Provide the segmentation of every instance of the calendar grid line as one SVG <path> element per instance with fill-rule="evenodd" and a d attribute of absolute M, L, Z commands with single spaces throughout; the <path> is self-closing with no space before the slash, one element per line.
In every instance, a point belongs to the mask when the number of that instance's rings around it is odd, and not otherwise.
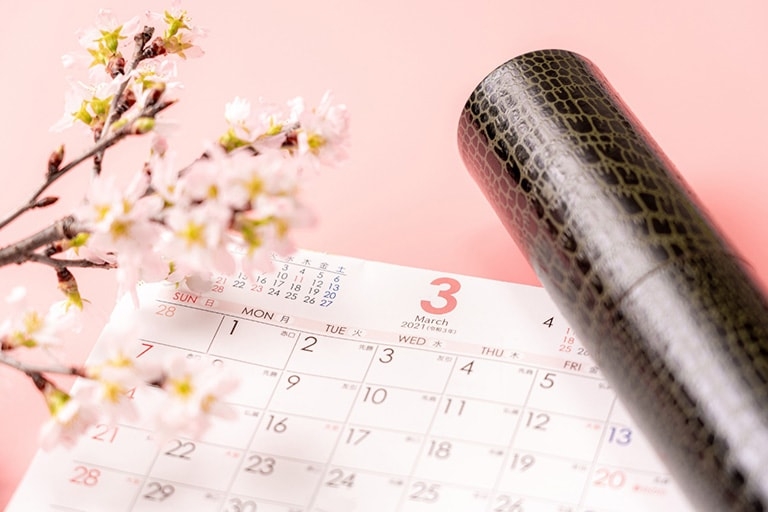
<path fill-rule="evenodd" d="M 212 311 L 212 310 L 169 299 L 156 299 L 162 303 L 217 314 L 257 323 L 263 325 L 301 333 L 302 329 L 282 324 L 249 317 L 231 312 Z M 331 333 L 312 330 L 313 333 L 327 337 L 355 342 L 365 342 L 384 344 L 393 347 L 401 347 L 402 345 L 389 340 L 366 336 L 357 339 L 335 335 Z M 565 368 L 552 366 L 553 369 L 602 381 L 603 379 L 597 375 Z M 480 342 L 453 340 L 437 337 L 433 340 L 442 343 L 461 344 L 465 343 L 475 347 L 482 346 Z M 403 331 L 377 331 L 365 330 L 369 332 L 376 332 L 383 335 L 404 335 Z M 293 316 L 296 321 L 317 322 L 316 318 Z M 516 364 L 536 369 L 537 365 L 531 362 L 527 363 L 523 361 L 515 360 Z M 444 353 L 445 350 L 438 350 L 424 347 L 419 350 L 427 350 L 434 353 Z M 495 357 L 488 357 L 478 353 L 476 357 L 488 360 L 500 360 Z M 199 297 L 221 301 L 220 297 L 202 295 Z M 536 353 L 528 355 L 536 357 Z M 526 355 L 525 351 L 519 354 Z M 561 361 L 569 361 L 567 358 Z"/>
<path fill-rule="evenodd" d="M 565 461 L 593 463 L 586 459 L 579 459 L 573 456 L 567 457 L 547 452 L 530 449 L 519 450 L 512 448 L 511 451 L 518 451 Z M 636 473 L 654 476 L 665 475 L 660 471 L 639 469 L 632 466 L 610 463 L 601 463 L 602 466 L 629 471 Z M 406 430 L 390 428 L 359 422 L 352 422 L 345 426 L 360 428 L 359 427 L 375 428 L 379 431 L 401 434 L 413 434 L 414 432 Z M 263 411 L 289 415 L 293 417 L 320 420 L 325 420 L 323 417 L 296 413 L 288 410 L 270 408 Z M 496 444 L 469 440 L 460 437 L 444 435 L 439 435 L 441 439 L 456 441 L 486 447 L 500 446 Z M 196 440 L 185 437 L 179 437 L 179 439 L 192 441 L 220 448 L 231 448 L 230 445 L 203 440 Z M 278 456 L 287 460 L 303 461 L 303 459 L 283 455 L 279 453 L 263 450 L 258 453 Z M 149 433 L 151 430 L 133 425 L 120 423 L 118 427 Z M 91 465 L 114 470 L 120 470 L 111 466 L 90 463 Z M 545 409 L 537 408 L 533 410 L 554 413 L 563 416 L 567 415 Z M 351 468 L 368 471 L 372 470 L 359 466 L 347 465 Z M 517 420 L 518 426 L 510 435 L 514 443 L 514 436 L 518 429 L 520 420 Z M 87 461 L 73 459 L 77 463 L 86 463 Z M 386 475 L 393 475 L 395 473 L 379 472 Z M 590 418 L 571 416 L 578 419 L 588 419 Z M 621 423 L 608 421 L 608 425 Z M 522 410 L 524 406 L 513 404 Z M 144 474 L 127 472 L 140 476 Z M 502 404 L 502 402 L 489 402 L 491 403 Z M 252 409 L 252 407 L 243 406 L 242 407 Z M 511 450 L 505 448 L 505 452 Z"/>
<path fill-rule="evenodd" d="M 614 397 L 608 412 L 603 423 L 603 430 L 591 464 L 590 464 L 587 477 L 587 481 L 591 481 L 601 453 L 602 448 L 606 438 L 607 428 L 606 428 L 610 423 L 610 418 L 617 401 L 618 400 Z M 585 486 L 580 497 L 578 504 L 579 507 L 584 507 L 584 504 L 588 496 L 590 490 L 590 486 Z"/>
<path fill-rule="evenodd" d="M 250 361 L 219 354 L 192 350 L 188 349 L 189 352 L 194 352 L 200 354 L 208 354 L 224 360 L 240 362 L 263 368 L 278 370 L 280 371 L 281 367 L 258 364 Z M 479 398 L 475 396 L 458 393 L 451 393 L 451 396 L 476 400 L 492 403 L 523 407 L 522 404 L 518 404 L 494 400 Z M 460 356 L 461 354 L 457 352 L 447 351 L 439 351 L 428 349 L 419 349 L 403 347 L 399 345 L 388 345 L 386 346 L 398 348 L 405 350 L 418 350 L 428 352 L 435 354 L 449 354 L 455 356 Z M 537 367 L 523 363 L 514 362 L 516 363 L 507 363 L 514 367 L 538 370 Z M 169 347 L 173 346 L 150 338 L 139 338 L 143 341 Z M 583 378 L 592 380 L 596 382 L 601 382 L 601 379 L 593 376 L 575 373 L 577 374 L 570 374 Z M 326 337 L 354 343 L 360 341 L 345 337 L 337 336 L 324 336 Z M 301 374 L 318 377 L 328 377 L 325 374 L 302 371 Z M 563 415 L 575 418 L 584 419 L 592 419 L 587 416 L 580 416 L 557 413 Z M 248 407 L 252 407 L 248 404 L 236 402 L 227 402 L 233 405 Z M 494 358 L 472 357 L 475 359 L 479 359 L 487 361 L 498 361 Z M 411 389 L 404 386 L 388 385 L 389 387 L 403 389 Z M 382 385 L 381 382 L 372 381 L 371 384 Z M 552 369 L 557 372 L 568 373 L 559 369 Z M 265 323 L 266 326 L 278 327 L 275 325 Z M 223 314 L 222 317 L 232 316 L 236 316 L 232 315 Z M 348 382 L 356 382 L 352 380 L 341 380 Z M 320 334 L 312 332 L 311 334 Z"/>
<path fill-rule="evenodd" d="M 337 270 L 332 270 L 328 268 L 324 268 L 316 267 L 310 265 L 306 265 L 284 259 L 276 259 L 274 260 L 282 263 L 296 267 L 299 267 L 320 272 L 327 272 L 338 275 L 343 276 L 347 275 L 345 272 Z"/>
<path fill-rule="evenodd" d="M 376 356 L 376 352 L 374 352 L 367 365 L 366 369 L 359 382 L 360 385 L 356 392 L 355 396 L 352 402 L 353 403 L 357 402 L 362 391 L 362 387 L 373 363 Z M 341 434 L 336 438 L 336 440 L 324 466 L 323 473 L 324 475 L 330 467 L 331 467 L 334 455 L 341 441 Z M 313 493 L 308 505 L 309 509 L 307 512 L 310 512 L 311 508 L 315 506 L 319 494 L 323 484 L 321 478 Z M 347 428 L 352 411 L 352 408 L 350 408 L 341 427 L 341 432 L 343 432 Z"/>
<path fill-rule="evenodd" d="M 357 339 L 325 332 L 307 331 L 277 323 L 273 323 L 228 312 L 219 312 L 189 305 L 185 303 L 157 299 L 159 302 L 220 315 L 272 327 L 295 332 L 310 332 L 315 335 L 319 335 L 329 338 L 346 341 L 353 343 L 374 343 L 390 347 L 417 350 L 438 354 L 449 354 L 458 355 L 463 353 L 449 349 L 435 349 L 427 347 L 414 348 L 404 346 L 400 343 L 376 338 L 364 337 Z M 604 379 L 597 375 L 555 366 L 549 366 L 552 370 L 593 380 L 602 383 Z M 536 364 L 515 359 L 511 364 L 518 366 L 535 370 L 540 368 Z M 473 358 L 488 361 L 500 361 L 498 357 L 473 354 Z M 228 357 L 230 359 L 251 364 L 259 364 L 246 360 Z M 456 343 L 456 340 L 449 340 L 441 338 L 435 338 L 436 341 Z M 385 334 L 397 335 L 402 333 L 395 331 L 384 333 Z M 306 317 L 293 317 L 302 320 L 314 320 Z M 476 347 L 481 345 L 471 342 L 466 342 Z M 226 357 L 214 353 L 218 357 Z M 564 362 L 569 360 L 563 358 Z M 144 340 L 150 342 L 153 340 Z"/>
<path fill-rule="evenodd" d="M 239 473 L 242 470 L 243 462 L 246 458 L 246 455 L 251 451 L 250 448 L 263 422 L 270 403 L 273 400 L 279 381 L 278 377 L 263 410 L 263 413 L 256 423 L 249 440 L 244 449 L 241 449 L 242 454 L 233 474 L 226 489 L 226 495 L 224 501 L 231 495 L 231 491 Z M 298 341 L 294 340 L 291 354 L 295 348 L 297 342 Z M 284 371 L 288 360 L 287 359 L 281 371 Z"/>
<path fill-rule="evenodd" d="M 284 501 L 275 500 L 267 498 L 258 498 L 260 502 L 259 505 L 266 503 L 276 505 L 286 505 L 293 508 L 291 510 L 297 510 L 293 507 L 299 507 L 299 509 L 303 511 L 303 505 L 299 503 L 295 503 Z M 234 497 L 243 497 L 249 499 L 253 498 L 246 494 L 232 493 L 227 493 L 224 500 L 221 501 L 226 501 L 227 498 Z"/>
<path fill-rule="evenodd" d="M 136 492 L 133 497 L 129 506 L 126 510 L 131 511 L 135 508 L 141 494 L 141 490 L 147 483 L 149 479 L 152 468 L 157 459 L 160 455 L 161 450 L 159 446 L 155 446 L 154 454 L 152 460 L 146 467 L 145 471 L 141 475 L 141 483 L 138 487 Z"/>
<path fill-rule="evenodd" d="M 194 306 L 187 303 L 175 301 L 167 299 L 157 299 L 158 302 L 205 312 L 217 314 L 257 323 L 263 325 L 296 332 L 304 332 L 301 328 L 281 324 L 277 322 L 271 322 L 260 319 L 253 318 L 227 311 L 213 311 L 204 307 Z M 355 339 L 317 330 L 311 330 L 313 334 L 321 335 L 326 337 L 354 342 L 365 342 L 383 344 L 393 347 L 402 347 L 402 344 L 385 339 L 366 336 Z M 605 380 L 597 375 L 562 367 L 550 366 L 555 370 L 600 381 Z M 443 343 L 460 344 L 466 343 L 475 347 L 481 346 L 480 342 L 453 340 L 438 337 L 434 337 L 434 341 Z M 535 363 L 522 361 L 516 359 L 514 364 L 535 369 L 539 367 Z M 404 335 L 403 331 L 377 331 L 365 330 L 369 332 L 375 332 L 385 335 Z M 319 322 L 314 317 L 292 316 L 296 321 Z M 478 354 L 473 357 L 494 361 L 499 361 L 497 357 Z M 425 347 L 419 349 L 436 353 L 445 353 L 447 349 L 439 350 Z M 218 296 L 201 295 L 200 297 L 215 300 L 222 300 Z M 525 351 L 520 351 L 520 355 L 526 355 Z M 448 349 L 448 352 L 454 353 L 457 351 Z M 563 362 L 571 360 L 563 358 Z M 536 353 L 529 356 L 537 357 Z"/>
<path fill-rule="evenodd" d="M 243 275 L 215 276 L 211 289 L 199 295 L 155 285 L 140 286 L 141 308 L 136 312 L 127 300 L 119 305 L 110 322 L 135 324 L 141 328 L 135 354 L 148 360 L 179 356 L 241 378 L 241 385 L 223 400 L 238 413 L 236 422 L 215 421 L 199 440 L 179 435 L 159 443 L 149 442 L 155 428 L 143 418 L 93 430 L 71 453 L 39 454 L 8 512 L 32 510 L 100 512 L 124 503 L 132 512 L 190 510 L 205 512 L 351 512 L 426 512 L 434 510 L 480 510 L 490 512 L 638 512 L 648 510 L 688 511 L 682 498 L 597 369 L 541 289 L 300 251 L 295 261 L 275 260 L 275 271 L 246 279 Z M 141 391 L 135 393 L 137 407 L 160 405 L 158 393 Z M 45 480 L 45 493 L 36 492 L 32 484 Z M 594 483 L 612 476 L 609 488 Z M 502 312 L 497 305 L 502 297 L 508 303 Z M 404 327 L 415 322 L 423 328 L 413 330 Z"/>
<path fill-rule="evenodd" d="M 529 385 L 524 401 L 520 409 L 521 413 L 516 420 L 514 428 L 510 435 L 510 438 L 506 448 L 501 467 L 497 475 L 492 488 L 492 495 L 496 496 L 499 492 L 503 471 L 507 467 L 510 455 L 514 450 L 515 442 L 522 420 L 522 413 L 525 411 L 528 404 L 540 370 L 537 369 L 534 374 Z M 486 510 L 490 510 L 493 505 L 492 503 L 492 499 L 489 498 Z"/>
<path fill-rule="evenodd" d="M 409 489 L 414 478 L 416 469 L 423 455 L 427 440 L 430 436 L 434 425 L 435 419 L 438 413 L 438 407 L 436 407 L 433 413 L 430 421 L 425 431 L 422 442 L 419 448 L 417 457 L 414 461 L 408 474 L 405 481 L 404 491 L 400 498 L 398 505 L 398 511 L 402 510 Z M 439 404 L 445 396 L 445 392 L 456 367 L 456 363 L 459 358 L 454 358 L 452 362 L 451 368 L 446 377 L 438 402 Z"/>
<path fill-rule="evenodd" d="M 222 325 L 224 321 L 225 317 L 223 314 L 210 341 L 204 353 L 209 354 L 210 349 Z"/>
<path fill-rule="evenodd" d="M 421 348 L 417 349 L 411 348 L 404 348 L 394 344 L 394 347 L 403 350 L 414 350 L 427 351 L 438 354 L 443 353 L 449 353 L 453 355 L 458 356 L 457 352 L 432 350 Z M 353 343 L 361 341 L 341 336 L 328 336 L 324 333 L 325 337 Z M 268 410 L 275 412 L 294 414 L 290 411 L 286 411 L 279 409 L 265 408 L 265 412 Z M 496 403 L 515 406 L 521 405 L 507 402 L 490 401 Z M 263 322 L 259 322 L 271 327 L 280 328 L 285 327 Z M 388 383 L 389 388 L 410 389 L 406 387 L 394 386 Z M 529 365 L 515 363 L 514 365 L 522 369 Z M 454 438 L 447 436 L 441 436 L 442 438 L 454 440 L 461 440 L 461 438 Z M 284 366 L 283 371 L 287 371 L 287 365 L 290 360 L 289 355 Z M 475 397 L 456 394 L 456 396 L 464 396 L 467 398 L 476 399 Z M 496 360 L 492 358 L 476 358 L 492 361 Z M 223 314 L 222 319 L 227 316 L 235 317 L 238 315 L 229 315 Z M 365 468 L 358 468 L 354 466 L 348 466 L 355 469 L 366 470 Z M 585 419 L 591 419 L 587 417 L 580 417 L 574 416 L 574 418 Z M 326 377 L 322 374 L 311 374 L 320 377 Z M 381 384 L 376 381 L 370 381 L 371 384 Z M 293 343 L 292 351 L 295 350 L 296 342 Z M 381 343 L 381 345 L 393 346 L 392 344 Z M 591 377 L 576 374 L 580 377 L 587 378 Z M 538 408 L 535 410 L 541 410 L 546 411 L 547 409 Z M 214 354 L 218 357 L 226 358 L 227 357 Z M 598 381 L 601 379 L 593 378 L 591 380 Z M 267 368 L 276 368 L 272 366 L 267 366 Z M 308 331 L 297 331 L 307 333 Z M 360 425 L 369 426 L 363 423 Z M 508 458 L 508 453 L 504 455 Z M 433 392 L 426 391 L 428 394 Z M 565 416 L 561 413 L 555 413 Z M 526 408 L 522 405 L 522 409 Z M 251 319 L 245 319 L 253 321 Z M 249 361 L 243 361 L 249 363 Z"/>

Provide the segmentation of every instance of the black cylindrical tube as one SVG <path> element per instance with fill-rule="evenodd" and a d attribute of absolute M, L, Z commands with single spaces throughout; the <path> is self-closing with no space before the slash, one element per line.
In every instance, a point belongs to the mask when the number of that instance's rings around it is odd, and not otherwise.
<path fill-rule="evenodd" d="M 706 217 L 673 166 L 593 64 L 577 54 L 560 50 L 541 50 L 522 55 L 498 67 L 479 84 L 466 104 L 459 122 L 459 147 L 467 167 L 553 298 L 693 504 L 704 511 L 768 510 L 768 303 L 733 252 Z"/>

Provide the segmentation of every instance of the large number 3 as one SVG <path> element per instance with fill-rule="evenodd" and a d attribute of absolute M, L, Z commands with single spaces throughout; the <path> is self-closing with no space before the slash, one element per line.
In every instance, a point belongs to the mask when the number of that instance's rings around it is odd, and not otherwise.
<path fill-rule="evenodd" d="M 447 288 L 439 289 L 437 296 L 442 299 L 437 306 L 430 301 L 426 300 L 421 300 L 421 306 L 424 311 L 431 314 L 446 314 L 452 311 L 457 306 L 457 300 L 454 295 L 460 290 L 461 286 L 458 280 L 448 277 L 441 277 L 433 280 L 430 284 L 438 286 L 447 285 Z"/>

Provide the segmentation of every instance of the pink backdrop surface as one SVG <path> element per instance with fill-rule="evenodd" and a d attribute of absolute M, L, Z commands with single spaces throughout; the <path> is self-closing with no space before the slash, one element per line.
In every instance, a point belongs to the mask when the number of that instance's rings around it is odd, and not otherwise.
<path fill-rule="evenodd" d="M 199 153 L 203 139 L 217 136 L 223 128 L 223 104 L 237 95 L 282 101 L 301 94 L 313 103 L 329 88 L 348 106 L 353 122 L 351 159 L 342 169 L 317 177 L 305 191 L 321 221 L 316 228 L 297 234 L 301 247 L 394 263 L 532 284 L 538 281 L 463 167 L 455 144 L 457 117 L 469 92 L 492 68 L 525 51 L 548 47 L 566 48 L 584 54 L 596 63 L 678 167 L 712 217 L 765 284 L 768 280 L 767 170 L 768 68 L 768 4 L 759 0 L 617 2 L 610 0 L 469 0 L 360 2 L 349 0 L 278 2 L 215 2 L 196 0 L 183 3 L 198 24 L 211 29 L 203 43 L 207 56 L 182 66 L 182 101 L 167 114 L 181 124 L 172 141 L 189 159 Z M 3 94 L 0 150 L 2 181 L 0 204 L 4 211 L 24 200 L 41 181 L 48 153 L 63 141 L 73 156 L 87 144 L 82 132 L 50 133 L 47 128 L 62 115 L 66 73 L 60 65 L 60 54 L 76 49 L 75 29 L 91 24 L 99 7 L 110 7 L 123 19 L 147 9 L 163 10 L 165 3 L 99 1 L 57 2 L 8 0 L 0 8 L 4 22 L 0 37 Z M 0 505 L 6 504 L 36 449 L 38 429 L 47 412 L 28 379 L 0 367 Z M 63 358 L 84 359 L 114 304 L 115 280 L 101 270 L 77 272 L 82 292 L 91 302 L 91 321 L 83 332 L 69 340 Z M 63 201 L 47 211 L 30 214 L 0 233 L 2 247 L 77 205 L 87 172 L 64 178 L 54 189 Z M 4 296 L 17 284 L 27 285 L 33 300 L 45 306 L 58 297 L 52 270 L 27 264 L 0 269 L 0 295 Z M 106 165 L 132 171 L 145 153 L 141 142 L 133 142 L 107 159 Z"/>

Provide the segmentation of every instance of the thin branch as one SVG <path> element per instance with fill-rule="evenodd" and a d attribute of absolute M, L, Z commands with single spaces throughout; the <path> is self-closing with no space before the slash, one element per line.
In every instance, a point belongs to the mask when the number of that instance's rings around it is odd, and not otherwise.
<path fill-rule="evenodd" d="M 130 80 L 128 76 L 138 65 L 143 59 L 147 58 L 144 53 L 145 46 L 150 40 L 154 32 L 154 28 L 149 26 L 145 26 L 142 31 L 134 36 L 135 47 L 133 55 L 129 64 L 122 72 L 125 78 L 121 82 L 111 101 L 104 126 L 98 138 L 98 141 L 104 140 L 112 124 L 118 120 L 121 114 L 118 110 L 118 106 L 123 98 L 123 94 Z M 97 152 L 94 156 L 93 174 L 96 175 L 100 174 L 104 151 Z"/>
<path fill-rule="evenodd" d="M 105 139 L 101 140 L 81 155 L 56 171 L 47 174 L 44 182 L 33 194 L 27 203 L 23 205 L 16 211 L 11 214 L 0 222 L 0 229 L 9 224 L 23 213 L 37 206 L 37 200 L 42 194 L 47 189 L 56 181 L 69 171 L 90 157 L 116 143 L 129 134 L 127 130 L 122 130 L 117 132 Z"/>
<path fill-rule="evenodd" d="M 25 239 L 0 249 L 0 266 L 4 266 L 12 263 L 22 263 L 28 260 L 34 251 L 39 248 L 63 239 L 71 239 L 81 232 L 86 231 L 84 227 L 78 224 L 73 216 L 70 215 L 59 220 L 47 227 Z"/>
<path fill-rule="evenodd" d="M 0 352 L 0 363 L 23 372 L 34 379 L 34 375 L 42 376 L 42 374 L 54 374 L 85 377 L 85 373 L 83 368 L 52 365 L 54 366 L 36 365 L 23 362 L 11 357 L 7 356 L 4 352 Z"/>
<path fill-rule="evenodd" d="M 38 206 L 39 197 L 56 181 L 75 167 L 87 159 L 101 152 L 120 141 L 127 136 L 133 134 L 131 123 L 127 124 L 111 134 L 100 140 L 93 146 L 76 158 L 56 171 L 47 174 L 45 181 L 34 193 L 26 204 L 22 205 L 19 209 L 12 213 L 0 222 L 0 230 L 25 212 Z M 175 101 L 165 101 L 149 106 L 142 110 L 139 117 L 154 117 L 158 113 L 173 104 Z M 0 267 L 4 264 L 0 262 Z"/>
<path fill-rule="evenodd" d="M 82 259 L 60 259 L 54 258 L 38 253 L 33 253 L 28 255 L 27 261 L 39 263 L 56 268 L 70 267 L 75 268 L 90 268 L 111 269 L 116 268 L 116 264 L 109 262 L 98 262 Z"/>

